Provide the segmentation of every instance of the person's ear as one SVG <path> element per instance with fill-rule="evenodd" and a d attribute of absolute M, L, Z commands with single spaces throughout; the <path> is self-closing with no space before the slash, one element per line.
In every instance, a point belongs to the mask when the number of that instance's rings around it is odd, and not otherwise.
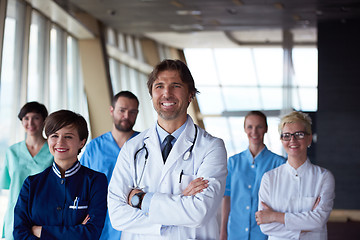
<path fill-rule="evenodd" d="M 189 99 L 188 102 L 191 103 L 191 102 L 194 98 L 194 94 L 190 93 L 189 95 Z"/>
<path fill-rule="evenodd" d="M 312 142 L 312 138 L 313 138 L 312 134 L 309 134 L 308 143 L 307 141 L 307 146 L 310 147 Z"/>
<path fill-rule="evenodd" d="M 110 107 L 109 111 L 110 109 L 110 115 L 113 116 L 114 108 L 115 107 L 111 106 Z"/>
<path fill-rule="evenodd" d="M 85 146 L 86 140 L 87 139 L 83 139 L 82 141 L 81 139 L 80 148 L 81 149 Z"/>

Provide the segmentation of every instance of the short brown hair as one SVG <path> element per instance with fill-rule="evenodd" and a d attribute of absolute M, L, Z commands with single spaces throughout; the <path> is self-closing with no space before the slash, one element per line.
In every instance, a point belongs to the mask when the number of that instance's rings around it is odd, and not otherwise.
<path fill-rule="evenodd" d="M 196 89 L 195 85 L 194 80 L 189 69 L 188 68 L 186 64 L 179 60 L 177 60 L 165 59 L 157 65 L 155 66 L 154 70 L 150 73 L 149 78 L 147 84 L 150 95 L 151 97 L 152 95 L 152 88 L 153 84 L 158 77 L 159 73 L 167 70 L 172 71 L 177 71 L 179 74 L 182 81 L 186 84 L 187 84 L 190 94 L 191 93 L 192 97 L 195 97 L 195 94 L 200 92 Z"/>
<path fill-rule="evenodd" d="M 81 115 L 68 110 L 60 110 L 50 114 L 46 119 L 45 122 L 45 135 L 48 137 L 60 129 L 67 126 L 73 126 L 77 131 L 79 135 L 80 140 L 87 140 L 89 134 L 86 121 Z M 79 154 L 81 150 L 82 149 L 79 149 Z"/>
<path fill-rule="evenodd" d="M 250 111 L 250 113 L 249 111 L 245 117 L 244 122 L 244 128 L 245 126 L 245 125 L 247 117 L 252 116 L 257 116 L 263 119 L 267 130 L 268 126 L 267 121 L 267 117 L 266 116 L 263 112 L 259 111 Z"/>
<path fill-rule="evenodd" d="M 19 112 L 18 117 L 21 121 L 26 114 L 31 112 L 33 113 L 37 113 L 41 115 L 44 121 L 48 115 L 48 112 L 45 106 L 43 104 L 33 101 L 35 102 L 29 102 L 24 105 Z"/>
<path fill-rule="evenodd" d="M 112 107 L 115 108 L 115 105 L 118 99 L 118 98 L 123 97 L 130 99 L 132 99 L 136 101 L 138 106 L 139 106 L 139 101 L 138 99 L 132 92 L 128 91 L 122 91 L 120 92 L 115 95 L 114 96 L 112 100 Z"/>

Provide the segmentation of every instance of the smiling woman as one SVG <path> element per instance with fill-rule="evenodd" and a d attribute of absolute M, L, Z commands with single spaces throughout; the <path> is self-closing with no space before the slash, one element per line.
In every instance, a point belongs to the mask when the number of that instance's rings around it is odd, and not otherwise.
<path fill-rule="evenodd" d="M 104 174 L 94 171 L 81 165 L 77 157 L 85 143 L 88 136 L 87 124 L 84 118 L 80 115 L 67 110 L 60 110 L 49 115 L 45 123 L 45 133 L 48 138 L 48 143 L 51 154 L 55 157 L 53 165 L 37 175 L 30 176 L 25 180 L 15 207 L 14 228 L 14 235 L 15 239 L 29 239 L 35 236 L 44 239 L 99 239 L 103 227 L 106 213 L 107 180 Z"/>
<path fill-rule="evenodd" d="M 283 117 L 279 125 L 279 129 L 283 146 L 288 155 L 288 159 L 287 163 L 264 174 L 259 191 L 259 211 L 255 214 L 257 222 L 264 234 L 269 235 L 269 240 L 284 239 L 312 239 L 327 240 L 327 229 L 326 224 L 333 206 L 335 195 L 334 191 L 335 185 L 335 181 L 333 175 L 328 170 L 312 164 L 307 156 L 307 149 L 312 140 L 311 124 L 311 120 L 309 116 L 301 112 L 293 112 Z"/>
<path fill-rule="evenodd" d="M 22 184 L 29 175 L 37 174 L 52 164 L 53 158 L 49 151 L 48 145 L 42 134 L 45 119 L 48 114 L 46 107 L 44 105 L 37 102 L 27 102 L 21 109 L 18 116 L 26 133 L 26 137 L 24 141 L 19 142 L 9 147 L 6 152 L 4 166 L 0 172 L 0 189 L 9 189 L 9 202 L 5 216 L 4 229 L 4 237 L 8 240 L 12 239 L 14 213 L 14 209 Z"/>

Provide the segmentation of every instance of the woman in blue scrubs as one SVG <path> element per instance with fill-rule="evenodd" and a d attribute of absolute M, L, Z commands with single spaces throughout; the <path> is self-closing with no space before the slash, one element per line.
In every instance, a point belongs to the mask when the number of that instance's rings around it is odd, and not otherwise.
<path fill-rule="evenodd" d="M 14 226 L 14 239 L 99 239 L 103 227 L 106 214 L 107 204 L 106 200 L 107 192 L 107 180 L 104 174 L 92 170 L 81 165 L 77 157 L 85 143 L 88 136 L 87 123 L 83 117 L 73 112 L 66 110 L 60 110 L 49 115 L 45 122 L 45 133 L 48 139 L 49 150 L 54 157 L 53 165 L 37 175 L 31 176 L 25 180 L 15 207 Z"/>
<path fill-rule="evenodd" d="M 268 237 L 262 233 L 255 219 L 255 213 L 258 208 L 258 193 L 262 177 L 264 173 L 274 168 L 279 166 L 285 162 L 284 158 L 268 150 L 264 143 L 264 136 L 268 129 L 266 116 L 261 111 L 251 111 L 246 115 L 244 123 L 244 129 L 249 141 L 249 145 L 248 149 L 229 158 L 228 163 L 228 175 L 226 181 L 226 187 L 222 205 L 221 240 L 230 239 L 264 240 Z"/>

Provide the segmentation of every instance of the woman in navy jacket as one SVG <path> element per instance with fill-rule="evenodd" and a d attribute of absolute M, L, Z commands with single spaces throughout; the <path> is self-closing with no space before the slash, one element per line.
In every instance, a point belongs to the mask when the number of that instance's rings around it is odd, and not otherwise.
<path fill-rule="evenodd" d="M 85 143 L 88 136 L 87 123 L 83 117 L 73 112 L 66 110 L 60 110 L 49 115 L 45 123 L 45 133 L 48 139 L 48 143 L 51 154 L 55 157 L 53 165 L 37 175 L 30 176 L 25 180 L 15 207 L 14 228 L 14 239 L 99 239 L 103 227 L 106 214 L 107 204 L 106 200 L 107 192 L 107 180 L 104 174 L 94 171 L 81 165 L 77 157 Z"/>

